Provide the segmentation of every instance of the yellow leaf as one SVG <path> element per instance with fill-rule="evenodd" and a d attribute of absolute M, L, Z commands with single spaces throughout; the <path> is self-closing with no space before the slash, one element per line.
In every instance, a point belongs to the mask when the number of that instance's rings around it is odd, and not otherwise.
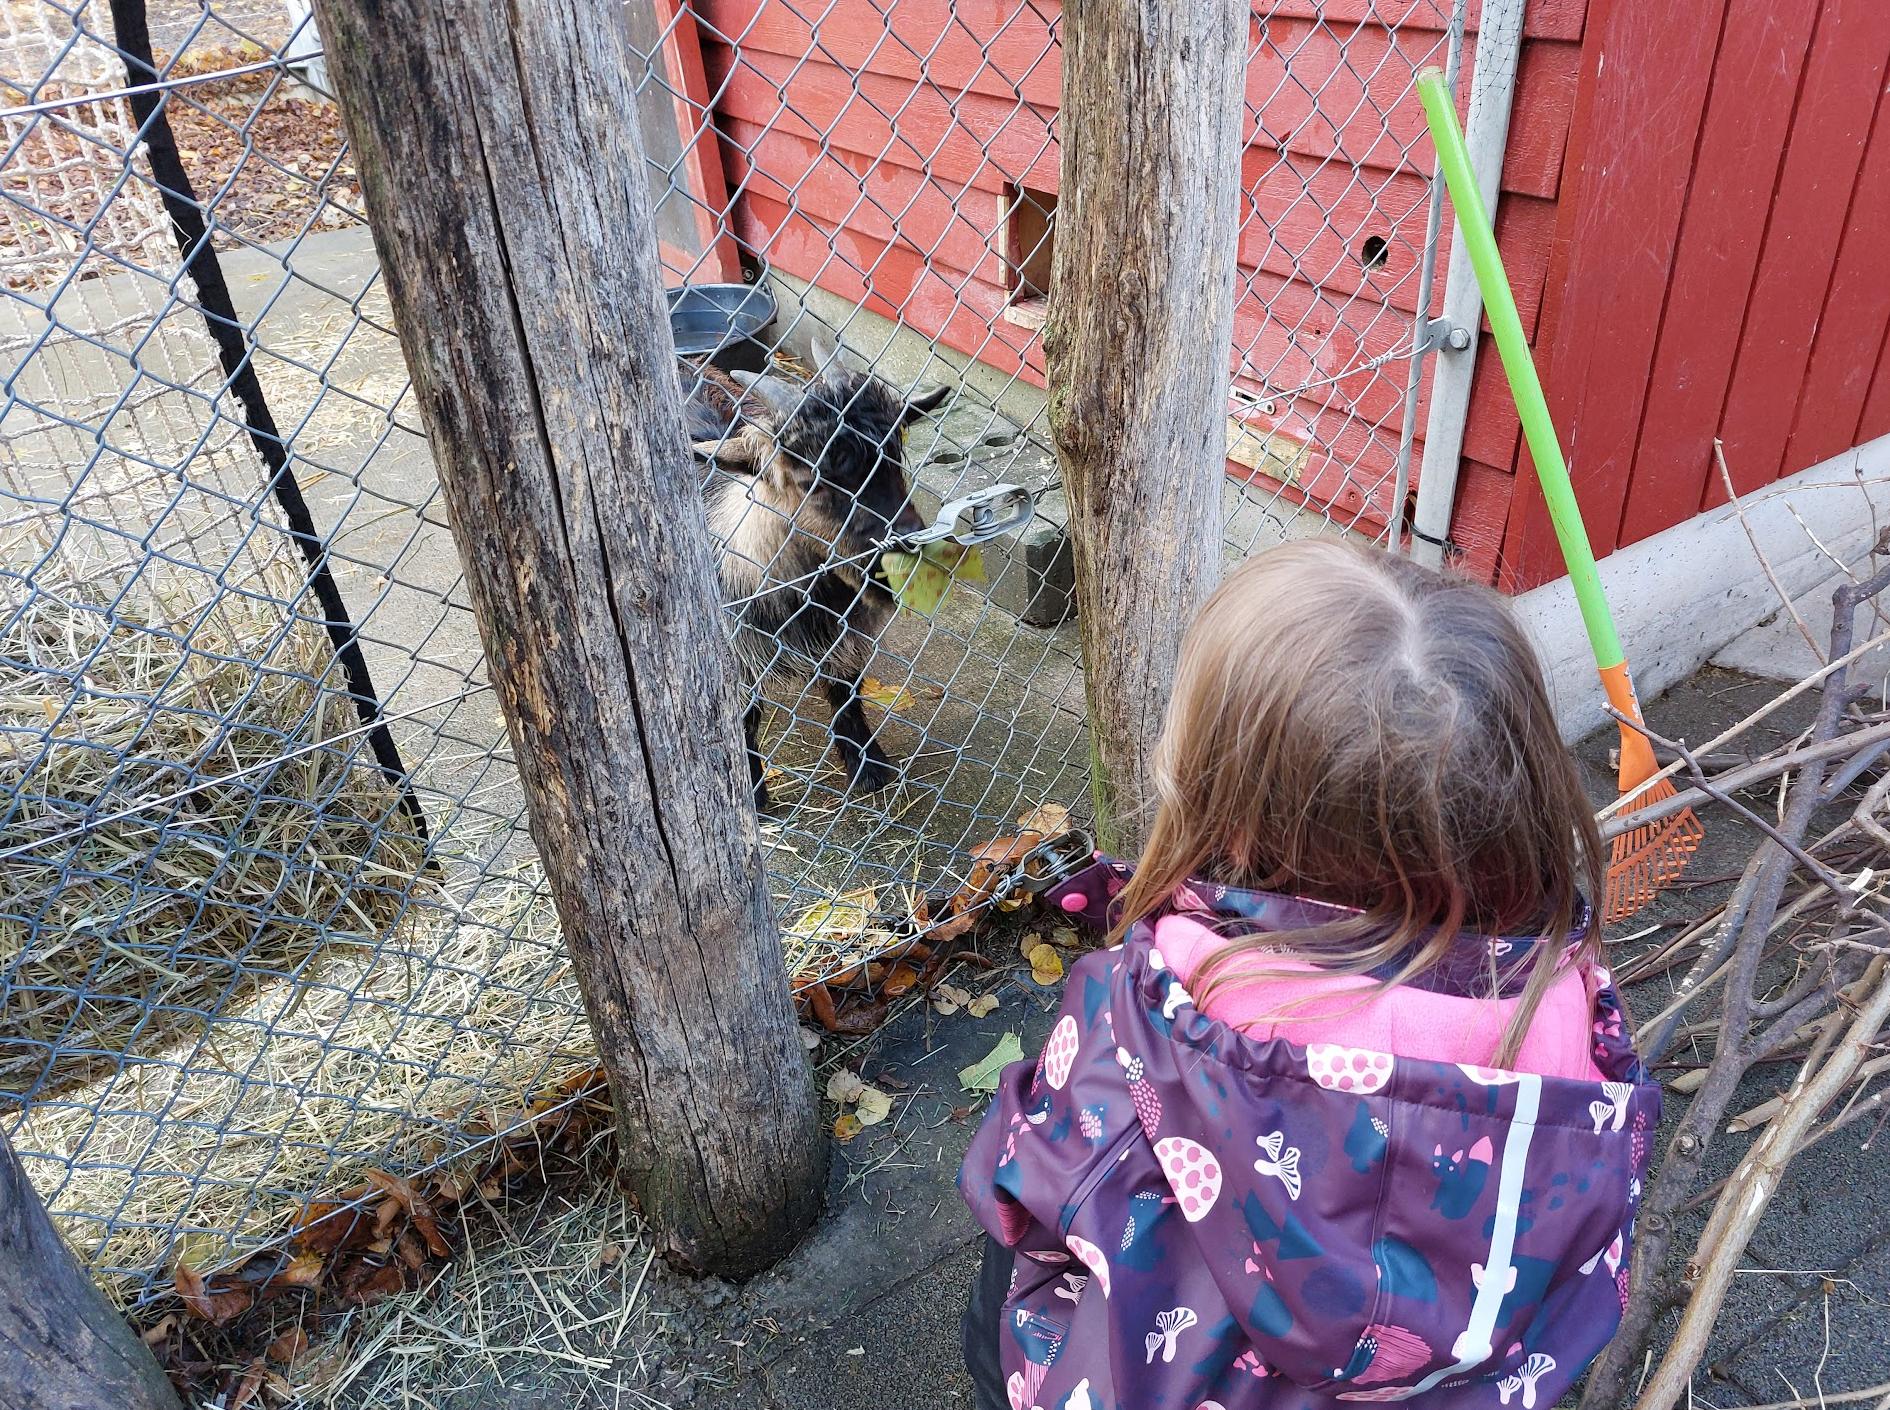
<path fill-rule="evenodd" d="M 864 1125 L 854 1114 L 843 1114 L 834 1122 L 833 1133 L 836 1141 L 841 1144 L 847 1144 L 860 1134 Z"/>
<path fill-rule="evenodd" d="M 825 1092 L 829 1100 L 844 1104 L 857 1101 L 861 1092 L 865 1091 L 865 1084 L 858 1074 L 850 1070 L 842 1068 L 835 1071 L 830 1078 Z"/>
<path fill-rule="evenodd" d="M 1070 810 L 1061 804 L 1051 802 L 1042 804 L 1019 817 L 1018 822 L 1021 830 L 1037 832 L 1049 836 L 1056 836 L 1068 830 Z"/>
<path fill-rule="evenodd" d="M 902 608 L 921 616 L 929 616 L 937 610 L 953 580 L 957 578 L 983 579 L 984 571 L 980 549 L 947 540 L 924 544 L 919 556 L 890 550 L 880 555 L 881 573 Z"/>
<path fill-rule="evenodd" d="M 1040 944 L 1029 955 L 1032 980 L 1046 987 L 1055 983 L 1063 977 L 1064 971 L 1063 962 L 1054 948 L 1047 944 Z"/>
<path fill-rule="evenodd" d="M 871 676 L 866 676 L 861 683 L 858 691 L 863 698 L 890 712 L 895 712 L 905 709 L 914 703 L 912 695 L 903 685 L 889 684 Z"/>
<path fill-rule="evenodd" d="M 999 999 L 995 993 L 988 993 L 979 996 L 966 1006 L 968 1014 L 974 1018 L 983 1018 L 999 1007 Z"/>
<path fill-rule="evenodd" d="M 1027 961 L 1034 951 L 1045 943 L 1043 936 L 1039 933 L 1033 931 L 1024 933 L 1020 938 L 1019 952 Z"/>
<path fill-rule="evenodd" d="M 890 1095 L 879 1089 L 869 1085 L 864 1087 L 858 1098 L 854 1115 L 862 1126 L 872 1126 L 884 1121 L 891 1111 L 892 1099 Z"/>
<path fill-rule="evenodd" d="M 1075 931 L 1067 928 L 1061 928 L 1053 931 L 1049 937 L 1049 943 L 1060 948 L 1068 949 L 1076 947 L 1078 943 L 1078 937 Z"/>

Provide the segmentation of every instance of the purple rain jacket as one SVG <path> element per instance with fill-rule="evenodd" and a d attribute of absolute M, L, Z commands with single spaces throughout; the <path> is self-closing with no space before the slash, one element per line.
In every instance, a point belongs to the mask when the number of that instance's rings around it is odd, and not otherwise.
<path fill-rule="evenodd" d="M 1595 1057 L 1606 1082 L 1561 1079 L 1278 1039 L 1256 1043 L 1201 1013 L 1153 947 L 1153 925 L 1141 924 L 1119 948 L 1088 954 L 1071 968 L 1059 1016 L 1041 1056 L 1009 1066 L 960 1171 L 961 1190 L 983 1228 L 1017 1255 L 998 1340 L 1012 1410 L 1324 1410 L 1344 1403 L 1409 1400 L 1422 1407 L 1552 1407 L 1614 1334 L 1627 1295 L 1632 1224 L 1661 1100 L 1632 1049 L 1608 974 L 1593 976 Z M 1318 903 L 1197 883 L 1182 892 L 1224 929 L 1273 930 L 1317 920 Z M 1103 920 L 1099 873 L 1113 896 L 1127 868 L 1105 860 L 1063 888 L 1065 909 Z M 1490 973 L 1489 959 L 1535 942 L 1466 937 L 1467 960 L 1437 973 Z"/>

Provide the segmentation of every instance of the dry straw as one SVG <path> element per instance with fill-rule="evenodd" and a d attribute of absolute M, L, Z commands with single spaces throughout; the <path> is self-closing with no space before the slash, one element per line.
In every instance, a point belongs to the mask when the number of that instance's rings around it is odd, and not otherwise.
<path fill-rule="evenodd" d="M 378 937 L 407 907 L 425 852 L 398 808 L 398 791 L 365 754 L 354 704 L 342 688 L 324 630 L 289 607 L 294 588 L 260 580 L 204 612 L 177 590 L 88 596 L 82 585 L 37 586 L 0 626 L 0 791 L 11 800 L 0 827 L 0 1086 L 40 1094 L 88 1079 L 128 1058 L 160 1054 L 264 982 L 292 975 L 334 935 Z"/>

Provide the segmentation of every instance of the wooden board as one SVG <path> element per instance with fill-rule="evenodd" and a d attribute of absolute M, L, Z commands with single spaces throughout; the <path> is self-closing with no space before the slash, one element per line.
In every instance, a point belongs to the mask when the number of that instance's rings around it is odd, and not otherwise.
<path fill-rule="evenodd" d="M 1552 413 L 1565 445 L 1574 486 L 1598 553 L 1611 548 L 1626 491 L 1672 258 L 1727 0 L 1700 0 L 1684 18 L 1635 0 L 1596 0 L 1589 22 L 1595 37 L 1586 47 L 1576 130 L 1549 284 L 1563 295 L 1537 353 Z M 1531 584 L 1561 576 L 1563 565 L 1532 470 L 1522 470 L 1504 553 Z"/>
<path fill-rule="evenodd" d="M 795 61 L 812 54 L 827 63 L 947 91 L 963 91 L 1053 108 L 1060 102 L 1061 60 L 1050 26 L 1056 8 L 977 0 L 948 4 L 918 0 L 824 0 L 814 5 L 782 3 L 778 0 L 696 0 L 695 9 L 712 42 L 738 47 L 746 55 L 769 54 Z"/>
<path fill-rule="evenodd" d="M 1627 542 L 1690 517 L 1700 503 L 1712 466 L 1712 446 L 1739 349 L 1754 274 L 1759 262 L 1818 7 L 1817 0 L 1731 0 L 1666 293 L 1665 306 L 1621 528 L 1591 524 L 1591 533 L 1607 532 L 1611 542 Z"/>
<path fill-rule="evenodd" d="M 1880 96 L 1872 136 L 1857 180 L 1833 277 L 1816 334 L 1785 459 L 1785 473 L 1824 461 L 1855 445 L 1890 431 L 1890 418 L 1865 416 L 1866 401 L 1875 370 L 1883 361 L 1882 343 L 1890 323 L 1890 280 L 1883 268 L 1884 233 L 1890 230 L 1890 100 Z M 1873 342 L 1879 347 L 1874 360 L 1870 353 Z"/>
<path fill-rule="evenodd" d="M 1783 455 L 1842 238 L 1847 214 L 1890 54 L 1890 6 L 1827 0 L 1820 16 L 1743 333 L 1721 429 L 1736 490 L 1741 494 L 1774 481 L 1784 470 Z M 1725 501 L 1717 476 L 1708 479 L 1702 507 Z"/>
<path fill-rule="evenodd" d="M 1723 437 L 1738 492 L 1750 492 L 1890 430 L 1890 395 L 1881 367 L 1890 330 L 1890 289 L 1876 252 L 1890 218 L 1890 134 L 1883 88 L 1890 69 L 1890 7 L 1839 0 L 1713 0 L 1711 16 L 1619 0 L 1595 0 L 1544 312 L 1543 374 L 1596 552 L 1644 539 L 1724 500 L 1711 442 Z M 1515 581 L 1524 587 L 1562 575 L 1561 561 L 1525 459 L 1503 553 Z M 1478 456 L 1495 455 L 1508 424 L 1476 401 L 1471 421 Z"/>

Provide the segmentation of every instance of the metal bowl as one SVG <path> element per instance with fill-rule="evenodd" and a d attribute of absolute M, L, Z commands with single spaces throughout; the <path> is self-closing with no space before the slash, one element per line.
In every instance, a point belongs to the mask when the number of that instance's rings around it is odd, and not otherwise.
<path fill-rule="evenodd" d="M 724 371 L 738 370 L 763 371 L 768 366 L 770 349 L 760 336 L 774 320 L 777 310 L 773 297 L 760 285 L 730 284 L 702 284 L 670 289 L 668 295 L 672 331 L 678 357 L 690 359 L 706 358 Z"/>

